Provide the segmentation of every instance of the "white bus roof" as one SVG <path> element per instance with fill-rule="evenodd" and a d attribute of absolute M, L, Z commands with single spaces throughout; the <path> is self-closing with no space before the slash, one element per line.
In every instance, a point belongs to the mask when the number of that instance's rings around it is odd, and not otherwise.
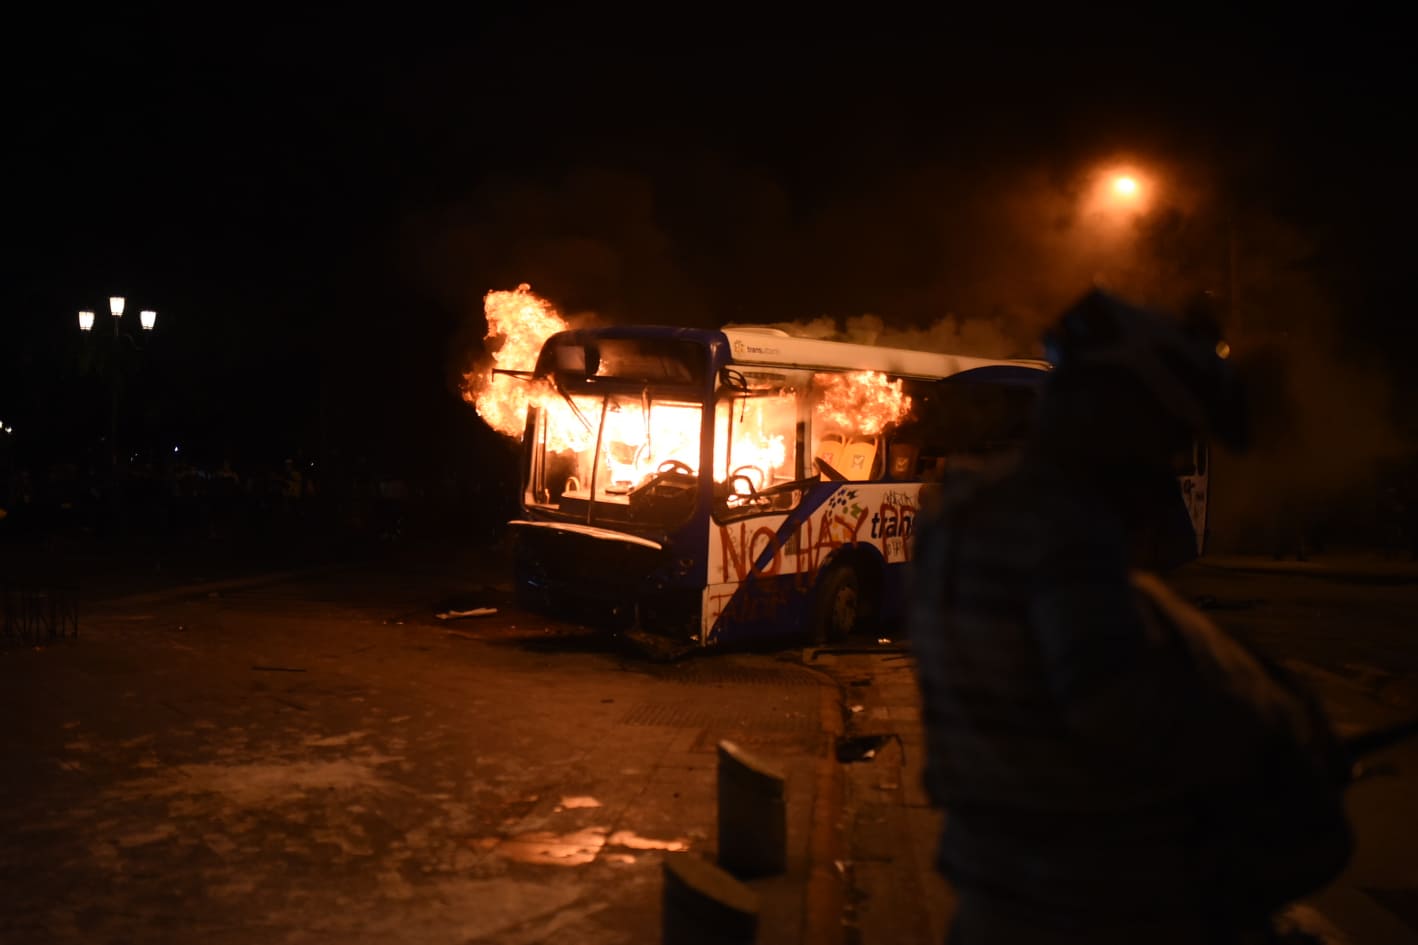
<path fill-rule="evenodd" d="M 819 371 L 874 371 L 901 377 L 936 380 L 976 368 L 1009 365 L 1047 369 L 1050 365 L 1044 361 L 1021 359 L 990 359 L 796 337 L 777 331 L 748 328 L 725 328 L 721 330 L 729 341 L 733 361 L 737 363 Z"/>

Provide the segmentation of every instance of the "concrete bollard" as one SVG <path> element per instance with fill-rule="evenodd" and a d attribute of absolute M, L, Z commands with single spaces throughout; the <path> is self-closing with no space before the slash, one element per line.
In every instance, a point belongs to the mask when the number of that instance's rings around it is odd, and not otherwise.
<path fill-rule="evenodd" d="M 667 853 L 662 864 L 662 945 L 751 945 L 756 941 L 759 909 L 758 896 L 746 886 L 718 867 L 690 853 Z"/>
<path fill-rule="evenodd" d="M 721 741 L 718 746 L 718 861 L 720 866 L 739 877 L 752 877 L 778 874 L 785 871 L 787 838 L 785 775 L 762 760 L 747 753 L 731 742 Z"/>

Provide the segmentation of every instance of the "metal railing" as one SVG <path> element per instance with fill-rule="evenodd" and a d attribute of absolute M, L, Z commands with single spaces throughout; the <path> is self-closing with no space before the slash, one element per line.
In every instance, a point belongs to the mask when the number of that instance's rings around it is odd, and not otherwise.
<path fill-rule="evenodd" d="M 78 637 L 78 589 L 67 585 L 3 583 L 0 587 L 0 644 L 39 645 Z"/>

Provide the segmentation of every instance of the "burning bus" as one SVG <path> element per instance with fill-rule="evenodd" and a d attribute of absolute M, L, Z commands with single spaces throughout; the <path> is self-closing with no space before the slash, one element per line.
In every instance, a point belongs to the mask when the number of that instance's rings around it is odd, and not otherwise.
<path fill-rule="evenodd" d="M 831 641 L 868 622 L 890 622 L 896 615 L 922 484 L 951 470 L 996 462 L 1018 439 L 1045 362 L 992 360 L 808 339 L 762 329 L 707 330 L 646 326 L 554 330 L 541 346 L 530 369 L 497 371 L 507 397 L 478 399 L 479 412 L 523 409 L 522 517 L 512 523 L 516 585 L 523 603 L 705 645 L 795 634 Z"/>
<path fill-rule="evenodd" d="M 473 396 L 481 414 L 522 435 L 521 517 L 511 523 L 517 596 L 528 607 L 661 635 L 681 644 L 712 645 L 798 635 L 821 641 L 840 640 L 857 628 L 891 626 L 900 615 L 914 520 L 925 484 L 964 470 L 977 471 L 1007 464 L 1024 437 L 1046 361 L 986 359 L 795 337 L 778 330 L 742 327 L 717 330 L 640 326 L 571 329 L 524 288 L 489 299 L 490 333 L 511 321 L 521 326 L 519 347 L 496 358 L 499 366 L 523 360 L 532 367 L 493 371 L 498 396 Z M 1199 481 L 1183 480 L 1188 502 L 1205 501 L 1204 467 Z"/>

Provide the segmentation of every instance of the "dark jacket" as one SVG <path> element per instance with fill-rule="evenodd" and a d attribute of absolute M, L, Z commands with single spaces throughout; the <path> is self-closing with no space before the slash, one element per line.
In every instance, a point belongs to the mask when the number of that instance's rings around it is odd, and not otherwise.
<path fill-rule="evenodd" d="M 1277 775 L 1332 785 L 1327 729 L 1313 702 L 1151 576 L 1129 568 L 1135 537 L 1103 484 L 1035 454 L 1003 480 L 972 487 L 918 518 L 910 628 L 919 673 L 928 741 L 927 786 L 932 799 L 947 811 L 938 865 L 963 894 L 1006 906 L 1012 920 L 1060 930 L 1127 924 L 1206 928 L 1246 910 L 1262 915 L 1277 903 L 1239 902 L 1266 896 L 1232 889 L 1223 864 L 1237 798 Z"/>

